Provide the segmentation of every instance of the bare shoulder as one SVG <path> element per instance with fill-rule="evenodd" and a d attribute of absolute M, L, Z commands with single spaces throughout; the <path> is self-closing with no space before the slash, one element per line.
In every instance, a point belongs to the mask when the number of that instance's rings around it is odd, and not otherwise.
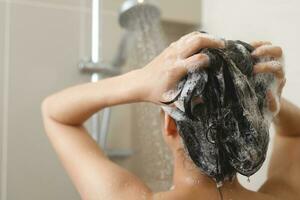
<path fill-rule="evenodd" d="M 270 165 L 268 173 L 267 180 L 260 189 L 259 191 L 263 193 L 272 195 L 280 199 L 295 200 L 300 200 L 300 137 L 291 137 L 276 135 L 274 143 L 274 147 L 271 158 Z"/>

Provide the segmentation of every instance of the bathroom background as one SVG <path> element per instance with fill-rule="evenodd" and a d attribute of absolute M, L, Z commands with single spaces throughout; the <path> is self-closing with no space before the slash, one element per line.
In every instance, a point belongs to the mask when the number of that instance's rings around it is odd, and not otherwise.
<path fill-rule="evenodd" d="M 77 193 L 59 162 L 44 133 L 41 119 L 40 108 L 41 102 L 47 95 L 72 85 L 90 81 L 90 74 L 81 73 L 78 66 L 80 61 L 90 59 L 91 53 L 91 0 L 0 0 L 0 184 L 0 200 L 54 200 L 80 199 Z M 299 80 L 300 69 L 298 65 L 298 50 L 300 30 L 300 2 L 296 0 L 285 1 L 281 0 L 250 0 L 246 1 L 232 0 L 156 0 L 162 14 L 162 28 L 166 44 L 193 30 L 205 30 L 213 34 L 230 39 L 239 39 L 247 41 L 260 40 L 267 40 L 283 47 L 285 53 L 286 71 L 288 81 L 283 95 L 300 106 Z M 146 104 L 139 104 L 114 107 L 111 114 L 106 145 L 112 159 L 141 177 L 150 187 L 157 191 L 170 188 L 172 171 L 171 158 L 167 149 L 164 145 L 161 137 L 157 107 Z M 108 64 L 114 59 L 124 32 L 118 22 L 119 11 L 123 0 L 104 0 L 100 17 L 103 22 L 101 35 L 103 60 Z M 124 72 L 141 66 L 145 60 L 139 60 L 136 51 L 143 47 L 147 42 L 141 40 L 137 49 L 133 49 L 127 56 L 128 60 L 120 69 Z M 239 177 L 245 186 L 255 190 L 265 181 L 267 161 L 264 166 L 257 174 L 250 178 L 250 184 L 244 177 Z M 118 151 L 125 153 L 121 156 L 113 153 Z M 87 125 L 90 129 L 92 124 L 88 121 Z"/>

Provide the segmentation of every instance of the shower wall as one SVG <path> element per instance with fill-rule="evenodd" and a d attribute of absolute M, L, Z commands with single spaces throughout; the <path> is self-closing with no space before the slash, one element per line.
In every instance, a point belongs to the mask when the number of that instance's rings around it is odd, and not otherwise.
<path fill-rule="evenodd" d="M 48 141 L 44 132 L 40 112 L 40 106 L 43 99 L 48 95 L 69 86 L 89 81 L 90 77 L 80 73 L 77 67 L 80 59 L 89 59 L 90 51 L 90 0 L 0 0 L 0 148 L 0 159 L 1 168 L 0 175 L 1 181 L 0 200 L 27 200 L 80 199 Z M 104 60 L 111 60 L 118 44 L 120 30 L 117 20 L 117 12 L 113 12 L 105 3 L 103 17 L 105 21 L 104 28 Z M 130 118 L 126 107 L 112 109 L 112 123 L 110 131 L 112 136 L 121 131 L 116 127 L 122 127 L 122 141 L 119 137 L 112 143 L 119 147 L 128 146 L 130 124 L 126 120 Z M 125 166 L 130 165 L 123 161 L 119 161 Z"/>
<path fill-rule="evenodd" d="M 300 98 L 299 89 L 300 81 L 299 77 L 300 73 L 298 51 L 299 53 L 300 17 L 300 11 L 299 13 L 300 2 L 297 0 L 284 1 L 280 0 L 253 0 L 249 1 L 231 0 L 221 1 L 223 0 L 203 0 L 203 16 L 202 20 L 203 28 L 209 32 L 229 39 L 239 39 L 247 41 L 261 40 L 272 41 L 274 44 L 282 46 L 285 54 L 287 83 L 283 95 L 299 106 L 300 106 Z M 267 168 L 267 162 L 260 171 L 250 179 L 250 183 L 244 178 L 242 178 L 243 184 L 251 189 L 256 189 L 265 181 Z M 269 160 L 271 151 L 269 151 L 268 158 Z M 272 129 L 272 137 L 274 132 Z"/>
<path fill-rule="evenodd" d="M 80 1 L 32 1 L 28 0 L 14 1 L 7 1 L 1 0 L 0 5 L 0 104 L 1 148 L 1 169 L 1 185 L 0 200 L 59 199 L 80 199 L 59 163 L 44 133 L 40 113 L 40 107 L 42 99 L 49 94 L 70 85 L 88 80 L 87 77 L 81 76 L 76 69 L 77 63 L 82 56 L 88 55 L 85 47 L 84 34 L 81 30 L 86 24 L 82 21 L 87 15 L 87 7 Z"/>

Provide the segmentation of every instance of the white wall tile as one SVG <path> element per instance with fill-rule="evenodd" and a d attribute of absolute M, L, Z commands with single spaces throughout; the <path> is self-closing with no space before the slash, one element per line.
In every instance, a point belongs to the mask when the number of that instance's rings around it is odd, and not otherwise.
<path fill-rule="evenodd" d="M 74 199 L 79 199 L 78 195 L 60 164 L 44 133 L 40 113 L 40 104 L 45 97 L 53 92 L 82 81 L 87 81 L 89 77 L 84 77 L 78 72 L 77 65 L 80 58 L 80 37 L 80 13 L 66 10 L 61 10 L 14 4 L 11 13 L 11 34 L 10 81 L 9 106 L 10 110 L 9 119 L 8 180 L 8 199 L 29 199 L 33 200 Z"/>

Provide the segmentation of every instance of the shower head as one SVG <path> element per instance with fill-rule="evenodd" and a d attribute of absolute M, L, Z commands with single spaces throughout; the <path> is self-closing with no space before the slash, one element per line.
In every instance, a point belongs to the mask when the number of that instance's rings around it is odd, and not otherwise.
<path fill-rule="evenodd" d="M 140 17 L 144 17 L 146 21 L 146 23 L 152 23 L 152 24 L 159 21 L 160 19 L 160 12 L 159 8 L 150 1 L 148 0 L 126 0 L 122 5 L 120 12 L 119 18 L 119 22 L 121 26 L 122 27 L 129 30 L 134 30 L 135 28 L 135 24 L 137 24 L 138 20 L 141 20 Z"/>

